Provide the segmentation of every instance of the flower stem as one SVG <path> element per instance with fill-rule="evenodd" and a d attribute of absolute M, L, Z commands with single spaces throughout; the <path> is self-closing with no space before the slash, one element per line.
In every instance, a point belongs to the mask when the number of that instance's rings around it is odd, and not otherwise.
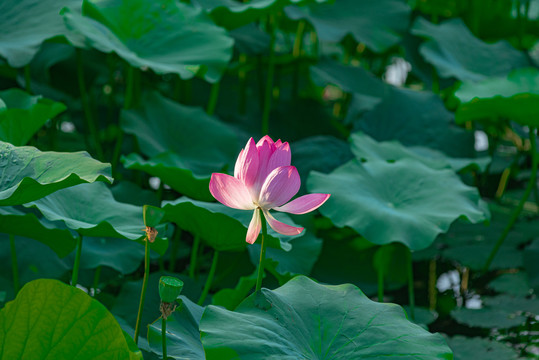
<path fill-rule="evenodd" d="M 408 249 L 406 250 L 407 254 L 407 266 L 408 286 L 409 304 L 410 316 L 412 320 L 415 320 L 415 299 L 414 288 L 413 267 L 413 263 L 411 251 Z"/>
<path fill-rule="evenodd" d="M 166 325 L 167 321 L 163 316 L 162 319 L 161 331 L 162 341 L 162 347 L 163 359 L 166 360 L 167 360 L 167 352 L 166 333 Z"/>
<path fill-rule="evenodd" d="M 264 94 L 263 112 L 262 119 L 262 134 L 268 134 L 269 130 L 269 117 L 271 108 L 271 104 L 273 89 L 273 84 L 275 68 L 275 51 L 276 29 L 276 22 L 275 15 L 271 14 L 269 18 L 268 24 L 270 33 L 270 45 L 269 43 L 270 50 L 268 63 L 267 78 Z"/>
<path fill-rule="evenodd" d="M 13 284 L 15 296 L 16 296 L 20 288 L 19 274 L 18 269 L 18 264 L 15 245 L 15 236 L 13 235 L 9 235 L 9 237 L 11 252 L 12 269 L 13 277 Z"/>
<path fill-rule="evenodd" d="M 91 137 L 93 140 L 98 160 L 104 160 L 104 155 L 99 138 L 98 129 L 93 117 L 91 113 L 90 105 L 88 99 L 88 95 L 86 89 L 86 85 L 84 75 L 84 68 L 82 56 L 82 52 L 80 49 L 76 49 L 77 76 L 78 78 L 79 88 L 84 115 L 86 123 L 86 127 L 89 132 Z"/>
<path fill-rule="evenodd" d="M 262 229 L 262 233 L 261 248 L 259 264 L 258 269 L 258 274 L 256 286 L 256 291 L 259 291 L 261 288 L 264 271 L 264 267 L 266 247 L 264 240 L 267 235 L 267 229 L 266 220 L 262 212 L 262 210 L 257 210 L 261 212 L 260 217 L 261 217 Z"/>
<path fill-rule="evenodd" d="M 82 246 L 82 235 L 79 234 L 77 241 L 76 253 L 75 257 L 71 284 L 72 282 L 72 286 L 76 286 L 77 285 L 80 262 Z"/>
<path fill-rule="evenodd" d="M 135 330 L 134 338 L 135 344 L 138 344 L 138 339 L 140 332 L 141 321 L 144 304 L 149 274 L 150 266 L 150 252 L 149 243 L 150 243 L 148 239 L 146 239 L 145 246 L 145 265 L 143 282 L 138 312 Z"/>
<path fill-rule="evenodd" d="M 429 273 L 428 284 L 429 304 L 429 308 L 430 310 L 434 310 L 436 309 L 437 297 L 437 293 L 436 284 L 437 280 L 436 269 L 436 259 L 431 259 L 429 263 Z"/>
<path fill-rule="evenodd" d="M 214 114 L 217 103 L 219 93 L 220 85 L 220 81 L 218 81 L 213 84 L 212 83 L 211 89 L 210 96 L 207 107 L 207 111 L 206 111 L 208 115 L 212 115 Z"/>
<path fill-rule="evenodd" d="M 192 246 L 190 259 L 189 272 L 189 278 L 190 276 L 193 280 L 194 279 L 197 263 L 197 259 L 198 251 L 200 243 L 200 236 L 196 235 Z"/>
<path fill-rule="evenodd" d="M 526 201 L 529 197 L 532 190 L 535 186 L 536 182 L 538 167 L 538 162 L 535 127 L 530 127 L 529 132 L 530 146 L 530 150 L 532 158 L 532 167 L 530 177 L 525 191 L 516 208 L 514 209 L 510 219 L 503 232 L 498 239 L 487 260 L 483 268 L 483 272 L 487 272 L 498 251 L 518 218 L 523 208 Z"/>
<path fill-rule="evenodd" d="M 219 255 L 219 251 L 214 251 L 213 259 L 209 274 L 208 275 L 203 291 L 198 301 L 198 305 L 203 305 L 204 302 L 208 294 L 212 284 L 216 269 Z"/>

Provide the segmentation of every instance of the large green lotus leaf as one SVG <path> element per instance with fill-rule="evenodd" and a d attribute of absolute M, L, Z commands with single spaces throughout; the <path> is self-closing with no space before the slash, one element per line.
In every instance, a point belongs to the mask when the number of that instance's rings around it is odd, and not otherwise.
<path fill-rule="evenodd" d="M 408 27 L 411 10 L 406 1 L 400 0 L 381 0 L 377 1 L 363 0 L 338 0 L 333 3 L 321 4 L 314 4 L 302 7 L 286 7 L 286 14 L 293 19 L 305 19 L 312 24 L 321 40 L 337 42 L 349 33 L 359 42 L 376 52 L 383 52 L 392 46 L 398 43 Z"/>
<path fill-rule="evenodd" d="M 83 184 L 58 191 L 44 198 L 25 204 L 26 207 L 36 207 L 49 221 L 61 221 L 66 226 L 84 236 L 97 237 L 109 237 L 134 240 L 144 245 L 145 235 L 143 231 L 142 207 L 118 202 L 114 199 L 110 190 L 104 183 L 98 182 L 90 184 Z M 161 254 L 165 252 L 168 245 L 168 240 L 158 238 L 155 242 L 151 243 L 151 248 Z M 163 233 L 163 229 L 158 230 Z"/>
<path fill-rule="evenodd" d="M 79 289 L 51 279 L 40 279 L 27 284 L 21 290 L 15 300 L 7 304 L 0 312 L 0 333 L 3 340 L 0 344 L 0 357 L 4 359 L 20 359 L 24 358 L 41 359 L 142 359 L 141 353 L 124 335 L 118 323 L 104 306 Z"/>
<path fill-rule="evenodd" d="M 458 322 L 472 327 L 491 328 L 509 328 L 521 325 L 526 322 L 526 317 L 523 312 L 529 313 L 534 317 L 539 314 L 539 300 L 535 299 L 527 299 L 523 297 L 516 297 L 504 294 L 493 297 L 482 297 L 484 307 L 479 309 L 474 309 L 462 308 L 456 309 L 451 312 L 451 316 Z"/>
<path fill-rule="evenodd" d="M 26 145 L 32 136 L 44 125 L 46 121 L 54 117 L 65 110 L 66 108 L 63 104 L 37 96 L 32 96 L 21 90 L 15 88 L 4 91 L 0 91 L 0 98 L 6 106 L 6 109 L 0 109 L 0 140 L 19 146 Z"/>
<path fill-rule="evenodd" d="M 239 144 L 237 135 L 231 127 L 208 115 L 200 108 L 181 105 L 154 93 L 150 93 L 145 96 L 142 108 L 122 112 L 121 122 L 123 130 L 137 137 L 142 153 L 151 158 L 147 163 L 133 155 L 124 160 L 128 166 L 144 169 L 154 174 L 159 174 L 162 180 L 181 193 L 197 198 L 208 199 L 209 195 L 209 189 L 203 189 L 209 181 L 210 176 L 214 172 L 222 171 L 223 167 L 233 168 L 236 156 L 239 152 Z"/>
<path fill-rule="evenodd" d="M 250 296 L 233 312 L 210 305 L 205 309 L 200 325 L 201 337 L 207 359 L 316 359 L 326 358 L 337 359 L 382 358 L 396 355 L 401 359 L 451 359 L 452 355 L 443 338 L 438 334 L 431 334 L 409 321 L 404 311 L 398 305 L 377 303 L 370 300 L 354 285 L 320 285 L 303 276 L 298 276 L 283 286 L 273 291 L 265 289 Z"/>
<path fill-rule="evenodd" d="M 196 199 L 206 201 L 215 200 L 209 191 L 209 184 L 210 176 L 206 175 L 202 176 L 194 174 L 186 163 L 179 155 L 171 152 L 164 152 L 148 160 L 143 159 L 140 155 L 133 153 L 126 156 L 122 156 L 121 160 L 124 167 L 131 170 L 140 170 L 159 178 L 173 189 L 181 193 Z"/>
<path fill-rule="evenodd" d="M 539 109 L 537 105 L 539 102 L 539 70 L 532 68 L 526 68 L 513 71 L 507 77 L 490 78 L 478 83 L 468 82 L 464 82 L 455 93 L 456 97 L 461 101 L 456 113 L 456 119 L 457 123 L 462 123 L 475 120 L 486 119 L 508 118 L 524 125 L 537 127 L 539 124 Z"/>
<path fill-rule="evenodd" d="M 0 178 L 0 206 L 18 205 L 42 198 L 58 190 L 79 184 L 100 181 L 113 182 L 110 173 L 110 164 L 105 164 L 91 158 L 87 152 L 66 153 L 50 152 L 42 152 L 33 147 L 16 147 L 8 143 L 0 141 L 0 169 L 3 169 Z"/>
<path fill-rule="evenodd" d="M 431 92 L 410 90 L 392 87 L 388 96 L 375 108 L 354 122 L 354 130 L 361 130 L 378 141 L 397 140 L 406 146 L 423 146 L 442 151 L 449 156 L 458 157 L 471 157 L 474 153 L 474 137 L 473 132 L 462 129 L 454 125 L 454 115 L 448 111 L 439 96 Z"/>
<path fill-rule="evenodd" d="M 85 38 L 83 43 L 72 37 L 67 37 L 77 46 L 92 47 L 107 53 L 114 52 L 135 67 L 147 67 L 160 74 L 175 73 L 184 79 L 189 79 L 198 73 L 211 83 L 217 81 L 227 66 L 232 54 L 233 40 L 227 35 L 225 30 L 215 25 L 209 17 L 200 9 L 178 1 L 128 0 L 83 0 L 82 15 L 66 7 L 62 12 L 67 27 L 76 34 Z"/>
<path fill-rule="evenodd" d="M 3 233 L 35 239 L 46 245 L 50 248 L 61 258 L 66 256 L 75 249 L 76 241 L 74 234 L 70 230 L 58 228 L 55 224 L 43 218 L 40 219 L 32 213 L 25 213 L 12 207 L 0 207 L 0 228 Z"/>
<path fill-rule="evenodd" d="M 199 324 L 203 314 L 204 308 L 195 304 L 185 297 L 181 296 L 181 303 L 170 317 L 168 317 L 166 327 L 167 335 L 167 356 L 174 359 L 183 360 L 187 359 L 192 360 L 205 360 L 204 350 L 200 339 Z M 162 343 L 161 328 L 162 322 L 160 318 L 159 320 L 148 326 L 148 336 L 147 336 L 151 351 L 162 357 Z"/>
<path fill-rule="evenodd" d="M 423 18 L 419 18 L 414 22 L 411 32 L 416 35 L 430 39 L 420 46 L 420 52 L 425 59 L 434 65 L 441 77 L 454 77 L 462 81 L 480 81 L 493 76 L 504 76 L 512 70 L 530 65 L 524 53 L 517 50 L 505 41 L 489 44 L 475 37 L 460 18 L 448 20 L 439 25 L 433 24 Z"/>
<path fill-rule="evenodd" d="M 447 339 L 448 345 L 452 349 L 454 356 L 454 360 L 466 360 L 470 359 L 481 360 L 514 360 L 518 358 L 518 353 L 510 347 L 502 343 L 479 337 L 470 338 L 462 336 L 456 336 Z"/>
<path fill-rule="evenodd" d="M 44 41 L 48 39 L 65 33 L 65 27 L 62 18 L 59 14 L 61 8 L 65 6 L 71 6 L 75 8 L 80 8 L 80 1 L 76 0 L 3 0 L 0 4 L 0 24 L 2 24 L 2 30 L 0 33 L 0 56 L 4 57 L 11 67 L 22 67 L 30 63 Z"/>
<path fill-rule="evenodd" d="M 315 172 L 308 177 L 307 186 L 310 192 L 324 192 L 332 195 L 325 205 L 320 208 L 321 213 L 339 227 L 349 226 L 370 241 L 380 245 L 395 242 L 401 242 L 413 250 L 419 250 L 428 247 L 439 234 L 447 231 L 452 222 L 461 217 L 467 218 L 472 223 L 488 220 L 488 210 L 483 207 L 478 191 L 464 184 L 452 170 L 435 170 L 413 159 L 403 159 L 394 163 L 379 161 L 369 162 L 362 164 L 356 160 L 351 161 L 327 175 Z"/>
<path fill-rule="evenodd" d="M 416 160 L 434 169 L 439 169 L 450 168 L 457 172 L 467 169 L 485 171 L 491 160 L 489 157 L 477 158 L 455 158 L 449 157 L 439 151 L 425 147 L 416 146 L 406 147 L 401 144 L 397 141 L 378 142 L 362 132 L 357 132 L 350 135 L 351 149 L 357 158 L 363 161 L 374 161 L 379 160 L 391 162 L 407 158 Z"/>
<path fill-rule="evenodd" d="M 164 202 L 162 208 L 166 211 L 165 220 L 176 223 L 180 228 L 188 231 L 194 235 L 199 236 L 204 243 L 218 251 L 241 251 L 247 246 L 246 239 L 247 229 L 253 215 L 253 211 L 241 210 L 233 209 L 219 203 L 202 202 L 183 197 L 171 202 Z M 294 237 L 281 235 L 275 232 L 268 225 L 268 236 L 266 240 L 268 248 L 275 248 L 289 251 L 291 247 L 287 240 L 298 238 Z M 282 213 L 273 214 L 278 220 L 297 227 L 286 214 Z"/>
<path fill-rule="evenodd" d="M 69 282 L 72 261 L 71 263 L 66 259 L 60 259 L 56 253 L 49 247 L 40 242 L 27 238 L 15 236 L 15 247 L 16 251 L 20 285 L 23 285 L 33 280 L 41 278 L 49 278 L 62 279 Z M 10 247 L 10 243 L 8 235 L 0 234 L 0 289 L 6 291 L 6 299 L 11 300 L 15 298 L 12 270 L 12 263 Z"/>
<path fill-rule="evenodd" d="M 216 24 L 230 30 L 246 25 L 255 21 L 268 14 L 277 12 L 285 6 L 305 2 L 305 0 L 254 0 L 246 3 L 238 2 L 231 0 L 194 0 L 195 4 L 203 8 L 210 13 Z M 325 2 L 328 0 L 311 0 L 318 2 Z"/>

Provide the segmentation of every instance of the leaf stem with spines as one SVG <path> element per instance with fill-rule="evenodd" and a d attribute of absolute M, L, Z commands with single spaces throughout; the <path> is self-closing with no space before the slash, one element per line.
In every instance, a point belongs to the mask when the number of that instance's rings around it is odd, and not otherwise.
<path fill-rule="evenodd" d="M 80 262 L 82 246 L 82 235 L 78 234 L 80 235 L 77 238 L 77 244 L 75 257 L 71 284 L 72 282 L 72 286 L 76 286 L 77 285 Z"/>
<path fill-rule="evenodd" d="M 16 296 L 20 288 L 18 265 L 16 250 L 15 245 L 15 236 L 11 234 L 9 236 L 11 255 L 12 266 L 13 280 L 13 285 L 15 296 Z"/>
<path fill-rule="evenodd" d="M 134 338 L 135 344 L 138 344 L 138 338 L 140 333 L 141 323 L 142 314 L 145 300 L 145 296 L 147 288 L 149 275 L 150 265 L 150 245 L 149 247 L 150 242 L 148 238 L 146 238 L 145 243 L 145 263 L 143 283 L 142 288 L 138 311 L 136 324 Z"/>
<path fill-rule="evenodd" d="M 530 151 L 532 159 L 532 167 L 530 177 L 525 191 L 516 208 L 514 209 L 510 219 L 504 230 L 498 239 L 487 260 L 483 268 L 483 272 L 487 272 L 496 255 L 510 231 L 518 219 L 526 201 L 529 197 L 533 188 L 536 186 L 537 173 L 539 160 L 538 158 L 536 140 L 536 127 L 530 127 L 529 131 L 530 147 Z"/>
<path fill-rule="evenodd" d="M 263 276 L 264 274 L 264 266 L 266 249 L 266 245 L 264 241 L 266 236 L 267 236 L 267 227 L 266 220 L 263 213 L 262 214 L 262 210 L 258 209 L 255 211 L 260 211 L 260 214 L 262 226 L 262 234 L 261 245 L 260 258 L 258 268 L 258 273 L 256 285 L 256 291 L 259 291 L 261 289 Z"/>

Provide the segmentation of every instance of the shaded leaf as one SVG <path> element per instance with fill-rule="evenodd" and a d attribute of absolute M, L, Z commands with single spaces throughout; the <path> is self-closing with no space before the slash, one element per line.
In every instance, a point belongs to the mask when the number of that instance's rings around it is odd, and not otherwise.
<path fill-rule="evenodd" d="M 110 173 L 110 164 L 105 164 L 91 158 L 87 152 L 66 153 L 48 152 L 42 152 L 33 147 L 16 147 L 8 143 L 0 142 L 0 169 L 4 169 L 0 178 L 0 206 L 13 205 L 18 205 L 42 198 L 58 190 L 79 184 L 100 181 L 113 182 Z"/>
<path fill-rule="evenodd" d="M 323 215 L 331 219 L 334 224 L 341 227 L 349 226 L 370 241 L 380 245 L 399 241 L 413 250 L 419 250 L 427 247 L 434 241 L 438 234 L 446 232 L 453 221 L 463 216 L 473 223 L 481 222 L 488 219 L 488 210 L 484 208 L 477 190 L 464 184 L 452 170 L 434 170 L 414 160 L 404 159 L 392 164 L 378 161 L 361 164 L 356 160 L 351 161 L 327 175 L 314 172 L 308 177 L 307 186 L 311 192 L 324 192 L 332 195 L 320 210 Z"/>
<path fill-rule="evenodd" d="M 321 40 L 338 42 L 348 34 L 352 35 L 358 42 L 363 43 L 372 50 L 379 53 L 383 52 L 400 41 L 402 35 L 408 27 L 411 10 L 406 1 L 398 0 L 381 0 L 377 1 L 361 0 L 338 0 L 333 3 L 321 4 L 314 4 L 302 7 L 289 7 L 285 9 L 287 15 L 294 20 L 305 19 L 312 24 Z"/>
<path fill-rule="evenodd" d="M 185 297 L 181 296 L 180 304 L 171 316 L 167 318 L 167 324 L 166 328 L 167 334 L 167 356 L 174 359 L 205 360 L 204 350 L 200 339 L 199 324 L 203 314 L 204 308 L 195 304 Z M 152 352 L 162 356 L 162 340 L 161 331 L 162 319 L 159 320 L 148 326 L 148 341 Z"/>
<path fill-rule="evenodd" d="M 453 158 L 445 155 L 439 151 L 425 147 L 416 146 L 406 147 L 395 141 L 378 142 L 367 135 L 360 132 L 352 133 L 350 138 L 351 144 L 351 149 L 357 158 L 363 161 L 372 161 L 381 160 L 389 162 L 394 162 L 401 159 L 414 159 L 434 169 L 439 169 L 450 168 L 456 172 L 468 169 L 484 172 L 489 164 L 491 159 L 487 157 L 479 158 Z"/>
<path fill-rule="evenodd" d="M 3 110 L 0 107 L 0 140 L 11 143 L 16 146 L 26 145 L 33 135 L 49 120 L 65 110 L 66 108 L 63 104 L 37 96 L 32 96 L 21 90 L 15 88 L 0 92 L 0 98 L 7 108 Z"/>
<path fill-rule="evenodd" d="M 460 18 L 447 20 L 438 25 L 433 24 L 422 18 L 418 18 L 414 23 L 411 31 L 414 35 L 425 37 L 430 40 L 420 45 L 420 52 L 427 61 L 434 65 L 441 77 L 454 77 L 462 81 L 479 81 L 494 76 L 503 76 L 517 68 L 530 65 L 525 54 L 515 49 L 506 40 L 491 44 L 486 43 L 474 36 Z"/>
<path fill-rule="evenodd" d="M 57 225 L 43 218 L 40 219 L 32 213 L 26 213 L 11 207 L 0 207 L 0 227 L 3 233 L 30 238 L 38 241 L 46 245 L 56 253 L 61 258 L 65 257 L 75 249 L 76 243 L 75 235 L 70 230 L 63 228 L 58 228 Z"/>
<path fill-rule="evenodd" d="M 448 345 L 453 351 L 455 360 L 466 360 L 472 358 L 476 360 L 513 360 L 518 358 L 518 353 L 505 344 L 487 339 L 477 337 L 471 338 L 460 336 L 456 336 L 447 339 Z"/>

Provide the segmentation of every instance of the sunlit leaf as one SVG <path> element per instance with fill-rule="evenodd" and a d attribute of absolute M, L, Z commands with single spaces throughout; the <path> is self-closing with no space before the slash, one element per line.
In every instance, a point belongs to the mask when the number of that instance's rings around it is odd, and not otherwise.
<path fill-rule="evenodd" d="M 0 4 L 0 24 L 2 24 L 2 30 L 0 33 L 0 56 L 5 58 L 10 66 L 15 67 L 21 67 L 27 65 L 38 51 L 44 40 L 66 33 L 65 28 L 62 18 L 59 14 L 61 8 L 65 6 L 70 6 L 74 8 L 80 8 L 80 1 L 76 0 L 3 0 Z"/>
<path fill-rule="evenodd" d="M 142 355 L 135 346 L 129 344 L 116 320 L 101 303 L 93 299 L 82 291 L 74 287 L 66 285 L 56 280 L 40 279 L 25 285 L 14 301 L 7 304 L 5 308 L 0 311 L 0 335 L 5 340 L 0 343 L 0 354 L 7 359 L 16 359 L 30 357 L 37 360 L 49 358 L 92 359 L 142 359 Z M 137 352 L 132 351 L 133 347 Z"/>
<path fill-rule="evenodd" d="M 105 184 L 98 182 L 91 184 L 83 184 L 56 192 L 39 200 L 24 205 L 28 207 L 36 207 L 49 221 L 61 221 L 66 226 L 84 236 L 97 237 L 110 237 L 134 240 L 144 245 L 145 235 L 143 229 L 143 215 L 142 207 L 118 202 L 113 197 L 111 192 Z M 168 240 L 158 238 L 150 247 L 162 255 L 168 246 Z M 162 236 L 164 231 L 159 229 L 162 233 L 157 236 Z"/>
<path fill-rule="evenodd" d="M 0 142 L 0 169 L 4 169 L 0 176 L 0 206 L 23 204 L 46 196 L 58 190 L 79 184 L 100 181 L 113 182 L 110 173 L 110 164 L 105 164 L 91 158 L 87 152 L 68 153 L 42 152 L 33 147 L 16 147 L 8 143 Z"/>
<path fill-rule="evenodd" d="M 455 92 L 456 97 L 462 102 L 456 112 L 456 122 L 461 123 L 468 121 L 485 119 L 486 120 L 494 120 L 500 118 L 505 118 L 516 121 L 522 125 L 539 126 L 539 110 L 537 106 L 539 102 L 539 70 L 532 68 L 526 68 L 513 71 L 506 77 L 490 78 L 478 83 L 468 82 L 463 83 L 459 89 Z"/>
<path fill-rule="evenodd" d="M 218 81 L 231 58 L 233 41 L 222 28 L 215 26 L 209 17 L 200 9 L 177 1 L 157 2 L 150 0 L 135 0 L 131 1 L 113 0 L 83 0 L 82 15 L 68 7 L 62 10 L 66 25 L 78 37 L 68 36 L 71 42 L 80 47 L 92 47 L 106 53 L 115 52 L 134 67 L 147 67 L 160 74 L 175 73 L 185 80 L 198 74 L 210 82 Z M 83 41 L 79 40 L 82 35 Z"/>
<path fill-rule="evenodd" d="M 265 289 L 249 297 L 233 312 L 210 305 L 205 310 L 200 323 L 201 337 L 208 360 L 276 358 L 316 358 L 349 359 L 369 357 L 376 358 L 399 355 L 400 359 L 417 359 L 419 352 L 424 359 L 451 359 L 451 353 L 441 336 L 431 334 L 409 321 L 401 307 L 391 304 L 384 304 L 371 301 L 354 285 L 342 285 L 336 286 L 320 285 L 303 276 L 298 276 L 283 286 L 273 291 Z"/>

